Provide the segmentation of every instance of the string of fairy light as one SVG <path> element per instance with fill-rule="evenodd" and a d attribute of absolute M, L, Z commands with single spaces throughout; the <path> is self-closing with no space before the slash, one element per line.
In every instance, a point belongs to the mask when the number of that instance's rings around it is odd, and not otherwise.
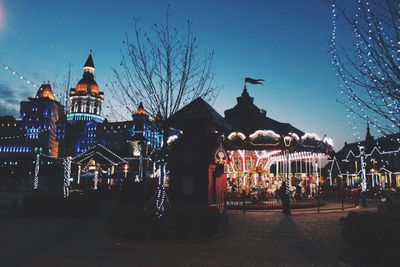
<path fill-rule="evenodd" d="M 333 70 L 336 71 L 336 69 L 339 65 L 336 54 L 337 53 L 336 44 L 336 37 L 337 27 L 336 16 L 337 18 L 336 6 L 334 2 L 332 5 L 332 31 L 330 41 L 330 50 L 332 58 Z M 345 106 L 347 115 L 346 113 L 347 124 L 354 130 L 354 126 L 352 126 L 350 111 L 345 100 L 345 96 L 343 86 L 339 78 L 339 73 L 335 72 L 339 85 L 340 91 L 342 97 L 342 101 Z M 353 135 L 355 137 L 356 141 L 360 141 L 359 140 L 354 132 Z"/>
<path fill-rule="evenodd" d="M 373 28 L 372 8 L 368 1 L 364 3 L 362 0 L 357 0 L 357 9 L 352 26 L 354 38 L 354 43 L 357 53 L 357 62 L 368 74 L 373 83 L 369 86 L 377 89 L 379 93 L 377 96 L 369 87 L 367 91 L 372 104 L 379 107 L 384 106 L 388 110 L 379 110 L 382 112 L 387 111 L 391 119 L 390 131 L 386 125 L 382 125 L 378 117 L 377 112 L 368 113 L 367 109 L 364 107 L 365 103 L 357 93 L 354 88 L 357 82 L 364 78 L 360 70 L 356 70 L 353 81 L 350 81 L 346 75 L 343 65 L 337 57 L 337 51 L 336 46 L 337 40 L 337 8 L 334 2 L 332 5 L 332 31 L 330 45 L 333 66 L 339 81 L 343 81 L 344 85 L 340 82 L 339 85 L 343 103 L 346 108 L 348 122 L 352 127 L 356 140 L 360 141 L 360 135 L 356 123 L 356 118 L 360 117 L 367 121 L 371 122 L 373 126 L 377 131 L 385 136 L 390 133 L 396 132 L 396 128 L 400 126 L 399 118 L 395 117 L 399 115 L 399 106 L 398 99 L 391 97 L 385 97 L 383 89 L 388 82 L 386 80 L 393 80 L 397 82 L 396 77 L 391 73 L 389 64 L 385 61 L 383 70 L 376 62 L 376 56 L 383 57 L 383 54 L 375 55 L 374 52 L 375 46 L 368 42 L 377 38 L 373 33 L 377 31 L 389 45 L 391 49 L 391 57 L 398 62 L 400 61 L 398 54 L 400 50 L 396 47 L 400 42 L 396 42 L 384 31 L 381 20 L 376 23 L 380 27 Z M 365 15 L 367 36 L 363 37 L 359 30 L 361 27 L 360 23 L 361 14 Z M 377 44 L 382 46 L 387 44 L 382 41 Z M 395 88 L 396 92 L 399 93 L 399 88 Z"/>
<path fill-rule="evenodd" d="M 162 217 L 165 211 L 165 203 L 167 195 L 166 192 L 165 183 L 167 175 L 166 164 L 165 160 L 161 160 L 160 163 L 159 168 L 159 172 L 160 174 L 158 178 L 157 198 L 156 199 L 156 215 L 159 219 L 160 218 Z"/>
<path fill-rule="evenodd" d="M 40 86 L 36 83 L 21 73 L 23 72 L 18 71 L 14 68 L 5 63 L 1 62 L 0 63 L 0 68 L 8 72 L 13 75 L 18 79 L 18 78 L 23 81 L 35 88 L 38 89 Z M 65 99 L 66 97 L 66 93 L 60 88 L 63 86 L 58 85 L 55 80 L 52 84 L 54 96 L 59 98 L 60 99 Z"/>
<path fill-rule="evenodd" d="M 15 69 L 4 63 L 0 62 L 0 64 L 4 69 L 8 71 L 13 75 L 17 76 L 18 77 L 22 80 L 26 82 L 26 83 L 31 85 L 35 88 L 38 88 L 38 85 L 26 77 L 24 76 L 19 72 L 15 70 Z"/>

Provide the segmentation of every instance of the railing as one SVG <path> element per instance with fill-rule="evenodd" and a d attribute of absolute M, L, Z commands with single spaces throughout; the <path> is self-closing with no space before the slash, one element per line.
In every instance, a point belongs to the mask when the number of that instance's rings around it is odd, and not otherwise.
<path fill-rule="evenodd" d="M 290 204 L 292 211 L 311 211 L 318 212 L 332 210 L 342 210 L 354 208 L 358 205 L 358 192 L 340 190 L 336 192 L 331 192 L 324 194 L 320 194 L 312 197 L 297 195 L 291 197 Z M 230 193 L 226 193 L 225 198 L 225 210 L 248 211 L 282 211 L 283 206 L 281 200 L 278 196 L 274 196 L 266 194 L 260 194 Z"/>

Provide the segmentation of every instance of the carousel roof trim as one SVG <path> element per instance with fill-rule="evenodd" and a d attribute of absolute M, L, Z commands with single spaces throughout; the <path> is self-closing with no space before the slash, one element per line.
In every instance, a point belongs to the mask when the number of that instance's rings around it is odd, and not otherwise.
<path fill-rule="evenodd" d="M 308 132 L 304 134 L 301 138 L 302 140 L 309 139 L 313 139 L 317 141 L 321 141 L 321 139 L 316 133 L 312 133 Z"/>
<path fill-rule="evenodd" d="M 261 136 L 267 136 L 271 137 L 275 139 L 279 139 L 281 136 L 274 131 L 272 130 L 256 130 L 256 131 L 248 136 L 252 139 L 258 138 L 256 137 Z"/>
<path fill-rule="evenodd" d="M 245 140 L 246 138 L 246 136 L 241 132 L 236 131 L 234 132 L 233 132 L 228 135 L 228 139 L 231 140 L 237 136 L 242 140 Z"/>

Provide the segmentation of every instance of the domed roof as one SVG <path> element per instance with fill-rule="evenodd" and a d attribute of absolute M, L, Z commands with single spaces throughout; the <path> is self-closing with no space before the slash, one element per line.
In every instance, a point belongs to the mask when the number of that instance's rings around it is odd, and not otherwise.
<path fill-rule="evenodd" d="M 89 73 L 84 73 L 83 77 L 77 84 L 75 89 L 77 94 L 89 94 L 93 96 L 98 96 L 99 94 L 99 87 L 95 80 L 94 79 L 93 75 Z"/>
<path fill-rule="evenodd" d="M 36 94 L 36 98 L 49 98 L 51 100 L 55 101 L 55 98 L 51 87 L 50 84 L 42 84 L 38 90 Z"/>

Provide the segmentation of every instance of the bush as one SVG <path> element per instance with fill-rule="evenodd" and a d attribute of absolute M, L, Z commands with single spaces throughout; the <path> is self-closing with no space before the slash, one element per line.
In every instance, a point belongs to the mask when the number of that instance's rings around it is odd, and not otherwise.
<path fill-rule="evenodd" d="M 159 240 L 166 239 L 178 239 L 195 238 L 213 235 L 217 233 L 222 221 L 219 211 L 215 208 L 180 206 L 169 209 L 161 218 L 157 218 L 153 212 L 144 212 L 143 210 L 121 207 L 110 214 L 106 227 L 107 232 L 123 237 L 137 239 L 155 239 Z"/>
<path fill-rule="evenodd" d="M 354 266 L 399 266 L 397 256 L 400 251 L 400 209 L 391 209 L 384 213 L 350 213 L 347 217 L 340 220 L 340 224 L 342 229 L 342 237 L 346 245 L 344 258 L 347 262 Z"/>

